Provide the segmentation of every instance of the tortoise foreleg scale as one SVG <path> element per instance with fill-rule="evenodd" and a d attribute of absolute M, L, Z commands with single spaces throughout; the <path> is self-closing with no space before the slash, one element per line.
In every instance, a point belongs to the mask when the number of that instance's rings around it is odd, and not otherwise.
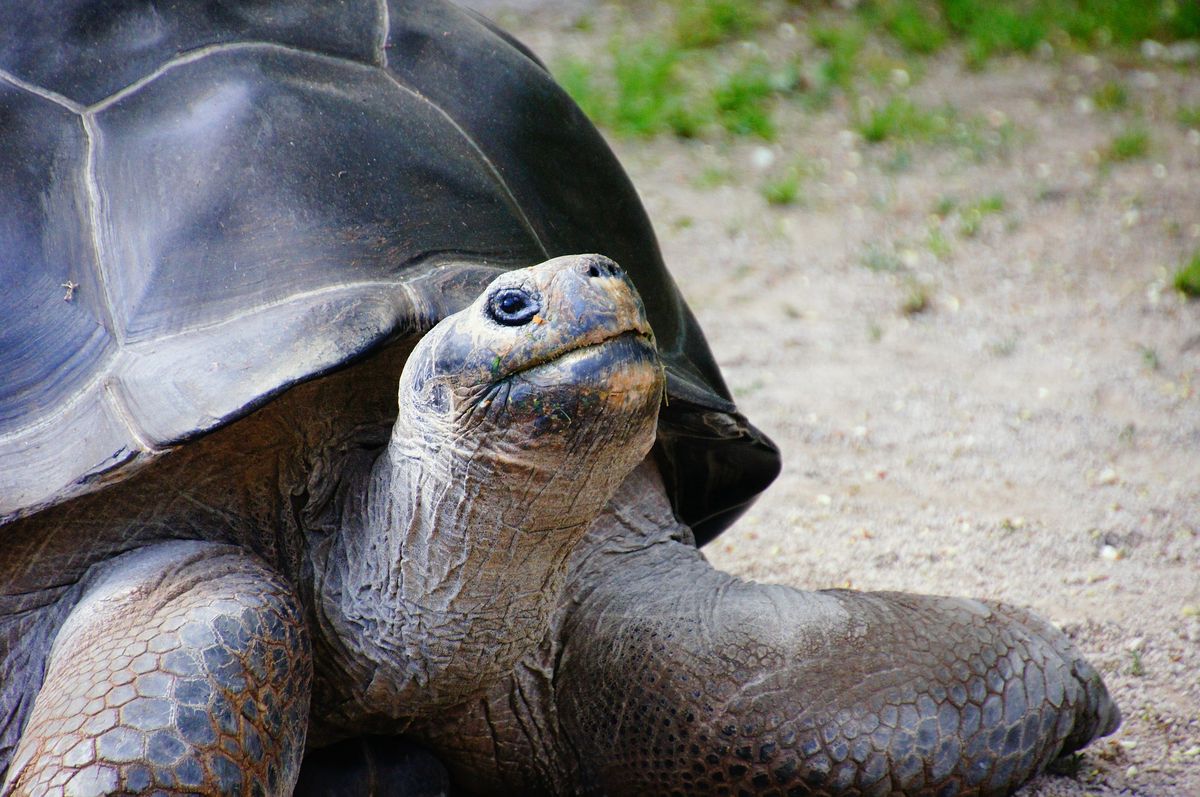
<path fill-rule="evenodd" d="M 94 581 L 58 632 L 42 684 L 2 792 L 6 795 L 57 795 L 78 797 L 113 793 L 290 794 L 303 752 L 312 676 L 310 645 L 297 602 L 285 582 L 266 565 L 238 548 L 211 543 L 171 542 L 136 551 L 114 559 Z"/>

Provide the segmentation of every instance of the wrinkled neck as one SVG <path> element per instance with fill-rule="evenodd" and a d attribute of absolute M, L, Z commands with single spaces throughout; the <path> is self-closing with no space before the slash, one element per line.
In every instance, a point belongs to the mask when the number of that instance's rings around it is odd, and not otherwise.
<path fill-rule="evenodd" d="M 346 502 L 342 528 L 324 559 L 323 583 L 317 585 L 323 630 L 332 640 L 346 717 L 367 712 L 402 720 L 476 696 L 505 674 L 543 635 L 565 577 L 567 559 L 613 488 L 603 479 L 591 479 L 588 451 L 573 457 L 550 457 L 522 446 L 507 446 L 502 435 L 457 436 L 406 422 L 402 416 L 384 453 Z M 559 467 L 539 465 L 548 459 Z"/>

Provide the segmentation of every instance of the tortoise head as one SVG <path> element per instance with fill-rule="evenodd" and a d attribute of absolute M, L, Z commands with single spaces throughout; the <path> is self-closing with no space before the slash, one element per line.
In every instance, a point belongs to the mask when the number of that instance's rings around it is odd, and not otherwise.
<path fill-rule="evenodd" d="M 502 448 L 509 459 L 526 460 L 567 441 L 588 440 L 585 450 L 598 454 L 597 447 L 621 449 L 620 460 L 631 459 L 621 476 L 642 458 L 653 441 L 664 378 L 649 325 L 637 292 L 617 264 L 599 254 L 560 257 L 538 265 L 500 275 L 469 307 L 441 321 L 420 341 L 407 362 L 400 386 L 401 414 L 409 413 L 426 432 L 467 447 Z"/>
<path fill-rule="evenodd" d="M 330 632 L 347 652 L 353 703 L 392 717 L 411 716 L 415 706 L 448 705 L 487 691 L 544 637 L 567 570 L 568 557 L 620 485 L 653 446 L 665 379 L 650 329 L 635 289 L 615 263 L 596 254 L 560 258 L 498 276 L 471 305 L 436 324 L 412 349 L 400 380 L 398 417 L 387 448 L 346 508 L 329 569 L 319 580 Z"/>

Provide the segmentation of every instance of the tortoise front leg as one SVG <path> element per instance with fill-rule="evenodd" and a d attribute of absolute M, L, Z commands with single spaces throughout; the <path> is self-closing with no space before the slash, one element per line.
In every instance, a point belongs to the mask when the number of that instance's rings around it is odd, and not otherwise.
<path fill-rule="evenodd" d="M 312 665 L 309 643 L 297 602 L 282 578 L 241 549 L 208 543 L 179 542 L 161 544 L 118 557 L 100 572 L 62 626 L 52 648 L 44 680 L 14 756 L 3 793 L 19 795 L 182 794 L 290 795 L 302 755 L 307 724 Z"/>

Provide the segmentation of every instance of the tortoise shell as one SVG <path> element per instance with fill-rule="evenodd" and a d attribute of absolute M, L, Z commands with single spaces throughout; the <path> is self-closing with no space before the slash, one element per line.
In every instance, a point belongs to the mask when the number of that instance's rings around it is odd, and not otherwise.
<path fill-rule="evenodd" d="M 474 13 L 440 2 L 340 2 L 69 0 L 33 4 L 3 0 L 0 5 L 0 287 L 5 309 L 0 333 L 0 525 L 119 481 L 175 448 L 247 414 L 299 382 L 327 374 L 395 341 L 420 333 L 470 301 L 498 272 L 574 252 L 602 252 L 624 265 L 642 295 L 668 372 L 668 393 L 655 448 L 677 513 L 705 541 L 720 531 L 774 478 L 779 466 L 776 448 L 737 412 L 695 321 L 663 265 L 651 226 L 632 186 L 598 133 L 527 49 Z"/>

